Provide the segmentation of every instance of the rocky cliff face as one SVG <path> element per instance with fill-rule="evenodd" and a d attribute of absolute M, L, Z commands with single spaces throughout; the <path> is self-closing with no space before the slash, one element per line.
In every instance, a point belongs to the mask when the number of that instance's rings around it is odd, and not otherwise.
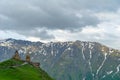
<path fill-rule="evenodd" d="M 41 67 L 46 71 L 53 77 L 58 80 L 119 80 L 120 78 L 120 70 L 119 72 L 120 66 L 120 51 L 110 48 L 100 44 L 101 43 L 93 42 L 76 41 L 74 42 L 53 42 L 49 43 L 33 42 L 18 40 L 12 39 L 8 39 L 6 40 L 1 40 L 0 43 L 0 48 L 1 54 L 0 59 L 1 61 L 9 58 L 12 56 L 15 50 L 19 50 L 20 55 L 24 58 L 28 50 L 31 56 L 32 61 L 39 62 L 41 63 Z"/>

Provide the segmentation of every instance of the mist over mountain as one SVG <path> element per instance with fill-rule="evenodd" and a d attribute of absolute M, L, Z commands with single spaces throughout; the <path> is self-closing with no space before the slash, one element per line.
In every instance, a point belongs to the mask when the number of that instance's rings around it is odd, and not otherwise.
<path fill-rule="evenodd" d="M 24 59 L 25 55 L 28 53 L 30 54 L 32 62 L 33 61 L 42 63 L 41 64 L 41 68 L 45 70 L 48 74 L 57 80 L 119 80 L 120 78 L 120 51 L 115 49 L 113 49 L 99 43 L 95 42 L 78 41 L 72 42 L 73 41 L 67 42 L 51 42 L 47 43 L 37 42 L 33 42 L 21 40 L 10 39 L 6 39 L 4 40 L 0 40 L 0 52 L 1 56 L 0 57 L 0 61 L 3 61 L 11 58 L 14 54 L 15 50 L 18 50 L 19 53 L 22 58 Z"/>

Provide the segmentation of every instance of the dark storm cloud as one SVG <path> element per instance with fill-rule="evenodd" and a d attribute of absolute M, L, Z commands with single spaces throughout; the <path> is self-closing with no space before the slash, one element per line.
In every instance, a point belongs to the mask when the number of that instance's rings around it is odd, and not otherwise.
<path fill-rule="evenodd" d="M 24 32 L 23 36 L 24 35 L 28 35 L 24 33 L 28 33 L 28 34 L 36 37 L 40 37 L 44 39 L 49 38 L 54 38 L 54 36 L 50 35 L 49 34 L 47 31 L 43 31 L 42 33 L 46 33 L 41 36 L 39 34 L 41 33 L 36 31 L 36 28 L 43 28 L 43 27 L 47 29 L 62 29 L 69 30 L 80 29 L 87 26 L 95 26 L 101 22 L 99 20 L 93 13 L 100 11 L 113 11 L 118 9 L 120 0 L 11 0 L 13 1 L 7 0 L 0 0 L 0 29 L 5 30 L 14 30 L 21 33 Z M 78 14 L 82 15 L 79 17 L 76 15 Z M 30 34 L 33 32 L 34 29 L 34 34 Z"/>
<path fill-rule="evenodd" d="M 47 32 L 48 31 L 43 30 L 45 31 L 41 31 L 38 36 L 39 38 L 40 36 L 41 40 L 44 40 L 55 39 L 55 37 Z"/>
<path fill-rule="evenodd" d="M 75 0 L 77 1 L 73 0 L 70 0 L 68 1 L 66 6 L 70 8 L 77 9 L 77 10 L 80 9 L 88 9 L 98 11 L 113 11 L 117 10 L 120 6 L 120 4 L 119 6 L 120 0 Z"/>
<path fill-rule="evenodd" d="M 35 29 L 34 30 L 28 31 L 27 30 L 22 32 L 23 31 L 16 31 L 20 34 L 22 34 L 29 37 L 36 37 L 41 39 L 42 40 L 46 40 L 55 39 L 55 37 L 47 32 L 47 30 L 43 29 L 39 31 L 40 30 Z"/>
<path fill-rule="evenodd" d="M 76 15 L 77 11 L 81 10 L 81 6 L 78 6 L 78 10 L 75 10 L 71 8 L 68 8 L 71 7 L 71 3 L 68 2 L 70 1 L 62 1 L 50 0 L 52 1 L 46 0 L 48 1 L 40 0 L 26 1 L 20 0 L 22 1 L 12 0 L 14 1 L 4 0 L 4 1 L 2 0 L 0 4 L 0 14 L 5 16 L 9 19 L 5 20 L 0 20 L 2 21 L 0 25 L 2 29 L 22 29 L 22 30 L 26 28 L 32 29 L 36 27 L 45 27 L 49 29 L 70 29 L 83 27 L 89 25 L 94 25 L 99 23 L 99 20 L 94 16 L 92 17 L 89 13 L 81 18 L 77 17 Z M 64 3 L 69 3 L 68 6 L 68 7 L 64 5 L 66 4 Z M 78 5 L 76 1 L 76 3 L 73 1 L 74 2 L 73 5 L 77 4 Z M 90 20 L 93 19 L 93 22 Z"/>

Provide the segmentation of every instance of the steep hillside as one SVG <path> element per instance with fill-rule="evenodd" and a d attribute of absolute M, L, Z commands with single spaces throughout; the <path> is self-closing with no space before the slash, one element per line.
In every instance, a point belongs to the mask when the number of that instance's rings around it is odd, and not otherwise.
<path fill-rule="evenodd" d="M 53 77 L 57 80 L 120 80 L 120 51 L 115 49 L 110 48 L 106 46 L 96 42 L 74 41 L 76 42 L 52 42 L 48 43 L 34 42 L 20 40 L 10 39 L 6 39 L 8 40 L 4 40 L 0 41 L 0 49 L 1 53 L 0 60 L 3 61 L 3 60 L 11 58 L 16 50 L 18 50 L 22 58 L 24 59 L 26 53 L 29 51 L 30 56 L 32 61 L 39 62 L 41 63 L 41 68 L 46 71 L 49 75 Z"/>
<path fill-rule="evenodd" d="M 48 74 L 41 69 L 39 68 L 37 68 L 33 66 L 26 62 L 20 61 L 13 59 L 9 59 L 11 60 L 8 60 L 4 62 L 0 63 L 0 80 L 54 80 L 52 78 L 48 76 Z"/>

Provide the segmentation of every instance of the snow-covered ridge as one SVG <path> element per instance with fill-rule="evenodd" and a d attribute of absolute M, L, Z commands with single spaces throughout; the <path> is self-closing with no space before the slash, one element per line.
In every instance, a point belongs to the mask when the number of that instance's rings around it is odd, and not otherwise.
<path fill-rule="evenodd" d="M 117 62 L 115 67 L 114 70 L 110 68 L 111 69 L 104 71 L 106 72 L 102 75 L 102 78 L 106 78 L 109 75 L 115 75 L 119 73 L 120 72 L 119 67 L 120 69 L 120 65 L 118 64 L 120 60 L 120 53 L 118 50 L 110 48 L 106 46 L 96 42 L 78 41 L 59 42 L 51 42 L 47 43 L 35 42 L 20 40 L 10 39 L 8 39 L 4 40 L 0 40 L 0 46 L 1 54 L 0 59 L 5 59 L 3 60 L 10 58 L 12 54 L 16 50 L 18 50 L 21 56 L 24 57 L 25 57 L 24 54 L 25 56 L 28 52 L 31 56 L 31 60 L 35 61 L 39 61 L 41 62 L 41 66 L 45 67 L 46 71 L 50 68 L 51 69 L 55 67 L 57 64 L 57 67 L 64 67 L 65 69 L 69 69 L 69 64 L 71 69 L 72 66 L 72 69 L 76 70 L 80 70 L 75 68 L 81 68 L 82 71 L 83 69 L 83 75 L 81 80 L 88 78 L 86 76 L 87 73 L 85 72 L 90 72 L 92 76 L 90 76 L 94 79 L 92 80 L 96 80 L 96 77 L 99 76 L 106 65 L 106 64 L 108 60 L 112 61 Z M 108 69 L 110 66 L 114 66 L 111 62 L 109 67 L 108 65 Z M 59 71 L 59 68 L 55 68 L 58 69 Z M 73 64 L 75 65 L 70 65 Z M 54 71 L 49 71 L 52 72 Z M 70 71 L 69 73 L 71 73 Z M 63 74 L 65 74 L 64 72 Z"/>

